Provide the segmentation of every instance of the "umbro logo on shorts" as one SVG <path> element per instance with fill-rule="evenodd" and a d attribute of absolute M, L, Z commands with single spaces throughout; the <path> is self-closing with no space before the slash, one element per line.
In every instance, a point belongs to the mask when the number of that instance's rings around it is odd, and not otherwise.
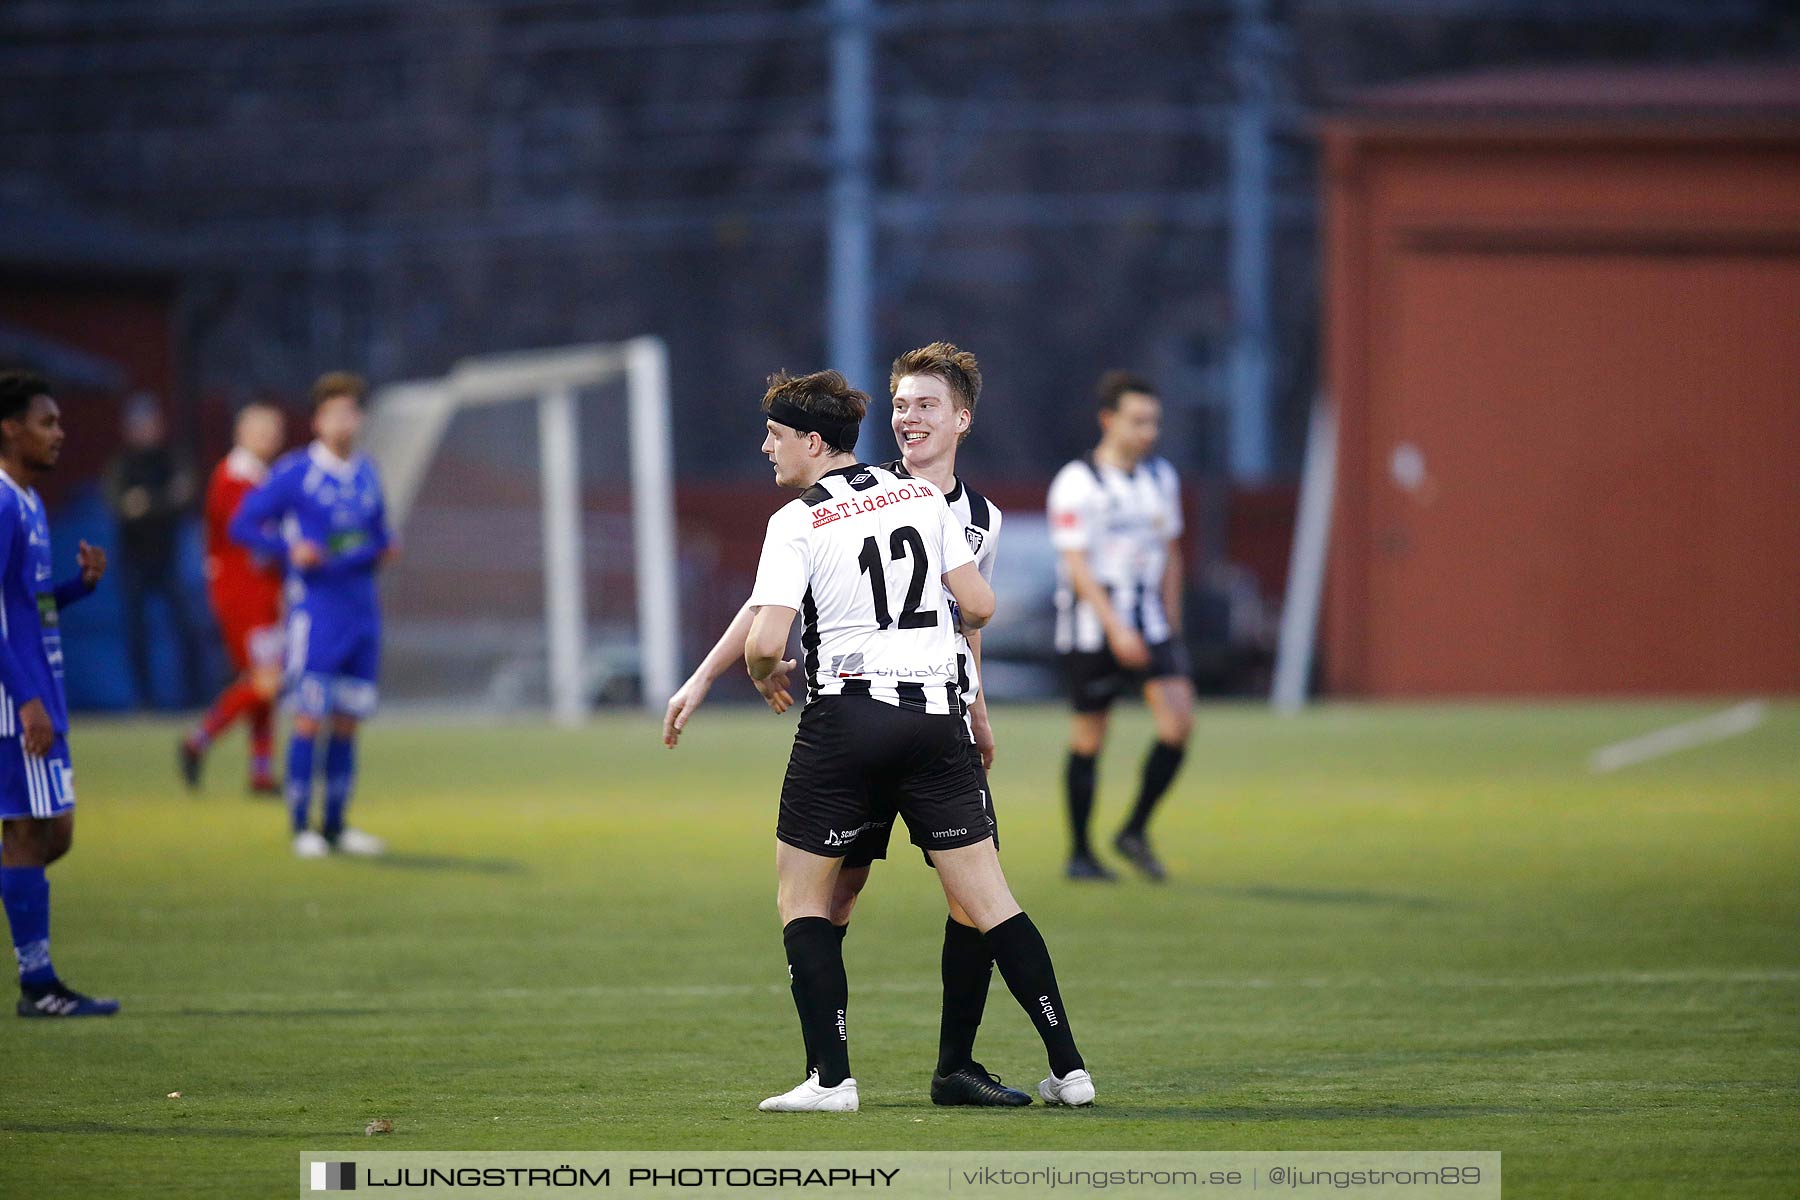
<path fill-rule="evenodd" d="M 961 828 L 939 831 L 933 831 L 932 836 L 935 838 L 945 838 L 965 835 L 969 832 L 967 828 Z"/>

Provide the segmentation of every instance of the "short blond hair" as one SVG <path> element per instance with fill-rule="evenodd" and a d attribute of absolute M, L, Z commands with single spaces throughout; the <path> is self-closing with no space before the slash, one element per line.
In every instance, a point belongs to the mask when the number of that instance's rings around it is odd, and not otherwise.
<path fill-rule="evenodd" d="M 896 389 L 900 380 L 909 375 L 925 375 L 939 378 L 949 388 L 954 405 L 970 413 L 972 429 L 974 413 L 982 386 L 982 375 L 975 355 L 948 342 L 938 341 L 902 354 L 894 360 L 890 374 L 890 393 Z M 964 430 L 958 441 L 967 437 L 969 430 Z"/>

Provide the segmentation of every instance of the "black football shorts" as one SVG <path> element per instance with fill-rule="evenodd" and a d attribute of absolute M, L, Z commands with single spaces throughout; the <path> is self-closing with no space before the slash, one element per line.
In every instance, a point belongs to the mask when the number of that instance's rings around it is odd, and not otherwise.
<path fill-rule="evenodd" d="M 802 712 L 781 794 L 776 836 L 783 842 L 824 857 L 845 857 L 862 837 L 898 816 L 907 822 L 912 841 L 923 849 L 951 849 L 975 844 L 993 835 L 982 782 L 972 767 L 967 735 L 960 715 L 920 713 L 866 697 L 821 696 L 808 703 Z"/>
<path fill-rule="evenodd" d="M 1074 711 L 1078 713 L 1105 712 L 1121 696 L 1135 692 L 1147 681 L 1186 676 L 1189 668 L 1186 648 L 1179 640 L 1171 638 L 1149 646 L 1150 665 L 1142 671 L 1129 670 L 1119 663 L 1108 648 L 1095 651 L 1077 651 L 1063 654 L 1064 667 Z"/>
<path fill-rule="evenodd" d="M 897 813 L 890 796 L 885 813 L 875 826 L 857 838 L 844 858 L 845 869 L 865 867 L 875 861 L 886 859 L 890 836 Z M 980 753 L 965 733 L 963 744 L 978 782 L 990 832 L 998 848 L 997 819 L 985 769 L 982 764 Z M 927 866 L 932 864 L 925 847 L 920 847 Z"/>

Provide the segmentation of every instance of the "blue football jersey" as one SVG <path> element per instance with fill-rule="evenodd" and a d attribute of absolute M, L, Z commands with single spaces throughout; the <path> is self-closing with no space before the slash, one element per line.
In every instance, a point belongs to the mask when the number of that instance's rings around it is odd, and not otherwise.
<path fill-rule="evenodd" d="M 229 526 L 232 538 L 260 555 L 288 563 L 287 598 L 290 610 L 304 610 L 316 623 L 377 623 L 379 611 L 375 572 L 390 543 L 379 479 L 373 463 L 363 454 L 341 460 L 317 443 L 279 458 L 264 484 L 246 496 Z M 324 561 L 303 571 L 291 565 L 289 547 L 304 539 L 324 550 Z"/>
<path fill-rule="evenodd" d="M 78 576 L 53 588 L 49 524 L 41 499 L 34 489 L 22 488 L 6 472 L 0 470 L 0 737 L 19 736 L 18 708 L 34 699 L 42 701 L 57 733 L 69 732 L 59 609 L 92 591 Z"/>

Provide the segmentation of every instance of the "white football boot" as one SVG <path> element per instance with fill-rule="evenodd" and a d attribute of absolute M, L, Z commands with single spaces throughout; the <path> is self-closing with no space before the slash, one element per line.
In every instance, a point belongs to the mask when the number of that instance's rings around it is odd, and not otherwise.
<path fill-rule="evenodd" d="M 339 834 L 335 844 L 335 850 L 348 855 L 366 857 L 377 857 L 386 853 L 386 843 L 378 837 L 360 830 L 346 827 Z"/>
<path fill-rule="evenodd" d="M 295 835 L 293 842 L 293 851 L 297 858 L 310 859 L 324 858 L 329 855 L 331 847 L 322 834 L 313 830 L 303 830 Z"/>
<path fill-rule="evenodd" d="M 820 1085 L 816 1070 L 804 1081 L 788 1092 L 765 1099 L 758 1106 L 761 1112 L 857 1112 L 859 1108 L 858 1088 L 854 1078 L 847 1078 L 837 1086 L 828 1088 Z"/>
<path fill-rule="evenodd" d="M 1062 1078 L 1053 1074 L 1039 1083 L 1039 1094 L 1045 1103 L 1051 1105 L 1084 1106 L 1091 1105 L 1095 1098 L 1095 1088 L 1089 1073 L 1083 1069 L 1075 1069 Z"/>

